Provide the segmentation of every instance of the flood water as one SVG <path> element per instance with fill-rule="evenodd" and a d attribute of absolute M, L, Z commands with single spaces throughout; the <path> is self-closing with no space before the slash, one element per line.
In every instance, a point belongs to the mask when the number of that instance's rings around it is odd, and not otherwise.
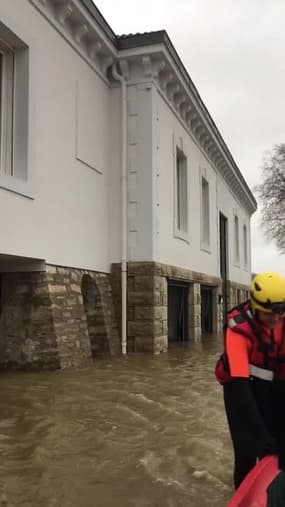
<path fill-rule="evenodd" d="M 99 360 L 85 367 L 61 372 L 29 374 L 1 374 L 0 415 L 0 483 L 3 505 L 15 506 L 32 507 L 224 507 L 232 492 L 232 451 L 223 409 L 221 388 L 215 381 L 213 371 L 219 345 L 208 338 L 201 343 L 173 350 L 159 356 L 131 356 L 114 360 Z"/>

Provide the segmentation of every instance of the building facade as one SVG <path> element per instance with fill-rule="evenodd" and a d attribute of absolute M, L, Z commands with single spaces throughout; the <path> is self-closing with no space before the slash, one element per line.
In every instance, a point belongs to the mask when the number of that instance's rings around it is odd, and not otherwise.
<path fill-rule="evenodd" d="M 1 241 L 0 258 L 1 287 L 0 308 L 0 366 L 23 368 L 58 368 L 74 365 L 101 354 L 118 354 L 122 352 L 166 352 L 171 341 L 196 339 L 202 333 L 219 333 L 226 308 L 244 297 L 251 273 L 250 256 L 250 219 L 257 206 L 255 200 L 165 31 L 117 37 L 90 0 L 2 0 L 0 8 L 1 106 L 0 183 Z"/>

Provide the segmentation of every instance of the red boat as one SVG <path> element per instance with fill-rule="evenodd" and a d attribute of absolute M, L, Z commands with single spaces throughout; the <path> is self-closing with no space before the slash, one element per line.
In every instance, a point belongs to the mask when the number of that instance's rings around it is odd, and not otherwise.
<path fill-rule="evenodd" d="M 278 474 L 280 471 L 278 467 L 278 458 L 272 454 L 271 456 L 267 456 L 258 462 L 256 466 L 252 469 L 243 481 L 229 502 L 226 507 L 267 507 L 267 489 L 269 485 Z"/>

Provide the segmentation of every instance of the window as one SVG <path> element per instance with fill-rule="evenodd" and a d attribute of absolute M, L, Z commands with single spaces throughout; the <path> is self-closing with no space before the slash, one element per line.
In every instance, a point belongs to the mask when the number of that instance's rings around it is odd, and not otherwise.
<path fill-rule="evenodd" d="M 187 160 L 183 152 L 176 146 L 176 232 L 178 235 L 180 237 L 188 233 L 188 201 L 187 192 L 188 188 L 187 183 Z"/>
<path fill-rule="evenodd" d="M 243 237 L 244 255 L 244 267 L 248 268 L 248 241 L 247 228 L 245 224 L 243 227 Z"/>
<path fill-rule="evenodd" d="M 1 113 L 0 130 L 0 168 L 1 172 L 9 175 L 13 175 L 13 107 L 14 85 L 14 50 L 11 48 L 0 39 L 0 109 Z"/>
<path fill-rule="evenodd" d="M 238 216 L 235 215 L 234 220 L 234 254 L 235 264 L 238 265 L 240 264 L 240 255 L 239 236 L 239 220 Z"/>
<path fill-rule="evenodd" d="M 29 98 L 29 51 L 27 45 L 22 41 L 0 21 L 0 187 L 31 197 L 31 182 L 28 176 L 28 120 Z"/>
<path fill-rule="evenodd" d="M 209 248 L 210 244 L 210 224 L 209 201 L 209 184 L 207 180 L 203 177 L 202 178 L 202 189 L 201 194 L 202 194 L 201 198 L 202 202 L 202 247 L 207 248 Z"/>

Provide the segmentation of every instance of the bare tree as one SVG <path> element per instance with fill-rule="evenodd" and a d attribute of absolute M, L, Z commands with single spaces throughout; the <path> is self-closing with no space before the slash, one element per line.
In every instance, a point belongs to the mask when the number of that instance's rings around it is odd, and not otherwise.
<path fill-rule="evenodd" d="M 272 150 L 265 159 L 262 168 L 262 182 L 254 188 L 261 203 L 262 224 L 265 230 L 266 236 L 270 239 L 274 240 L 278 249 L 281 253 L 285 253 L 285 144 L 279 144 L 274 146 Z"/>

